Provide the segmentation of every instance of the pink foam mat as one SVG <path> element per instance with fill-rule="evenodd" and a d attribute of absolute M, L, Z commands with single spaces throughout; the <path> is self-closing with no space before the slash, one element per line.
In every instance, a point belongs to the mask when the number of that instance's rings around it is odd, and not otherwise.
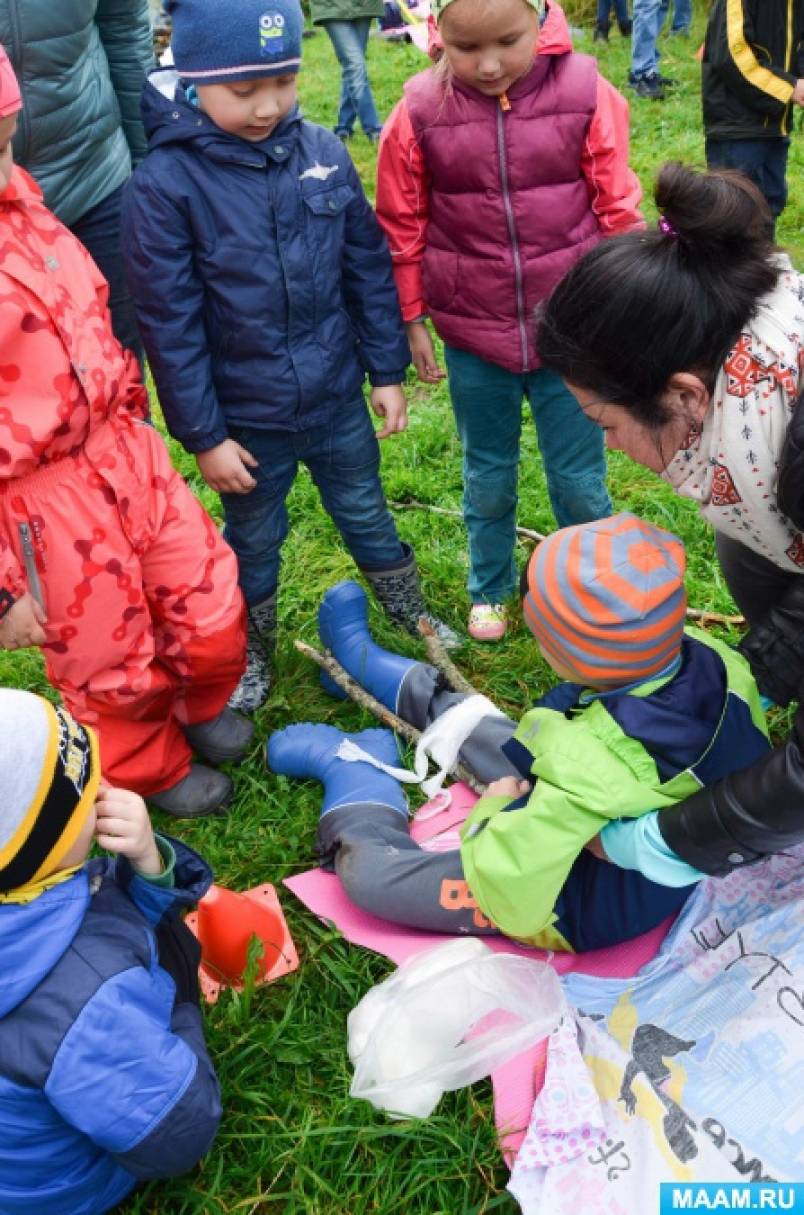
<path fill-rule="evenodd" d="M 405 928 L 365 913 L 348 900 L 336 875 L 314 869 L 287 879 L 283 882 L 307 908 L 324 920 L 333 922 L 347 940 L 381 954 L 398 964 L 415 954 L 444 942 L 445 935 Z M 547 1044 L 542 1043 L 497 1070 L 492 1077 L 495 1102 L 495 1120 L 500 1137 L 501 1148 L 508 1162 L 512 1163 L 529 1122 L 533 1102 L 543 1083 Z M 655 955 L 672 921 L 668 920 L 654 930 L 619 946 L 582 954 L 553 953 L 523 947 L 504 937 L 485 937 L 483 941 L 496 951 L 513 953 L 549 961 L 559 973 L 574 971 L 604 977 L 630 977 Z M 440 810 L 437 800 L 423 807 L 412 823 L 411 834 L 426 849 L 457 842 L 456 830 L 476 800 L 476 795 L 464 784 L 451 786 L 452 801 L 448 807 Z"/>

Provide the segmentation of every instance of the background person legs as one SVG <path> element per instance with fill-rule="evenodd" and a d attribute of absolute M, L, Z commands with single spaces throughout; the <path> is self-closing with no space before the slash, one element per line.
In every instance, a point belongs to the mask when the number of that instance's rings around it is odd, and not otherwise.
<path fill-rule="evenodd" d="M 371 18 L 359 18 L 352 20 L 329 20 L 322 22 L 331 41 L 342 72 L 341 94 L 338 118 L 335 130 L 342 137 L 351 136 L 356 115 L 366 135 L 373 140 L 377 140 L 382 125 L 377 112 L 368 77 L 366 61 L 366 54 Z"/>

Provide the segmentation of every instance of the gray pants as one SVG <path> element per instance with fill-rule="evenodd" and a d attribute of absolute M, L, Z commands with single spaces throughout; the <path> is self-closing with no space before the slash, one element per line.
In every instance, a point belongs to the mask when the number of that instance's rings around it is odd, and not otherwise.
<path fill-rule="evenodd" d="M 466 884 L 459 850 L 439 853 L 425 851 L 410 837 L 406 817 L 385 805 L 350 805 L 329 812 L 321 819 L 317 846 L 327 868 L 333 867 L 350 899 L 364 910 L 386 920 L 423 930 L 450 933 L 493 934 L 497 932 L 476 907 Z M 508 718 L 483 718 L 462 747 L 459 758 L 485 784 L 504 776 L 522 777 L 520 773 L 500 750 L 516 729 Z M 442 688 L 440 672 L 426 664 L 418 664 L 405 677 L 397 707 L 401 717 L 422 730 L 465 696 Z"/>

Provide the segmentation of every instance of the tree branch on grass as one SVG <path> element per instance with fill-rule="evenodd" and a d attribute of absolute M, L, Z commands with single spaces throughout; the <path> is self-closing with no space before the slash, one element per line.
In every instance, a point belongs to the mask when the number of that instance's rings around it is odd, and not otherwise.
<path fill-rule="evenodd" d="M 696 621 L 703 627 L 714 624 L 737 627 L 745 627 L 746 621 L 742 615 L 729 615 L 687 607 L 686 615 L 688 619 Z M 464 519 L 461 511 L 440 507 L 412 499 L 405 502 L 389 501 L 390 506 L 398 510 L 415 509 L 459 519 Z M 516 534 L 521 537 L 538 543 L 545 539 L 545 535 L 532 529 L 517 525 Z M 432 663 L 447 674 L 446 669 L 433 657 L 428 646 L 428 654 Z M 455 690 L 465 690 L 454 683 Z M 423 635 L 427 644 L 427 635 Z"/>
<path fill-rule="evenodd" d="M 454 691 L 472 695 L 478 694 L 477 690 L 462 674 L 449 657 L 443 644 L 427 619 L 423 617 L 419 620 L 418 628 L 424 642 L 428 657 L 432 665 L 444 675 L 449 685 Z"/>

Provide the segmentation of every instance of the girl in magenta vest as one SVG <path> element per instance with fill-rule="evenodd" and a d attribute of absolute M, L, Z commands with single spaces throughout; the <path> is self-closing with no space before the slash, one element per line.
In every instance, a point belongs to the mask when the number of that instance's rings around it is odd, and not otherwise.
<path fill-rule="evenodd" d="M 565 18 L 558 5 L 540 0 L 436 0 L 434 7 L 444 54 L 436 66 L 413 77 L 383 130 L 378 167 L 377 213 L 388 237 L 403 314 L 419 379 L 432 384 L 442 378 L 425 320 L 428 316 L 444 343 L 450 393 L 464 455 L 464 515 L 469 537 L 470 635 L 496 641 L 506 633 L 505 601 L 516 589 L 514 553 L 522 400 L 527 397 L 536 425 L 551 503 L 559 527 L 602 517 L 610 512 L 603 442 L 557 375 L 540 367 L 534 339 L 533 313 L 576 260 L 605 236 L 641 227 L 639 182 L 628 167 L 627 103 L 598 73 L 594 58 L 573 53 Z"/>

